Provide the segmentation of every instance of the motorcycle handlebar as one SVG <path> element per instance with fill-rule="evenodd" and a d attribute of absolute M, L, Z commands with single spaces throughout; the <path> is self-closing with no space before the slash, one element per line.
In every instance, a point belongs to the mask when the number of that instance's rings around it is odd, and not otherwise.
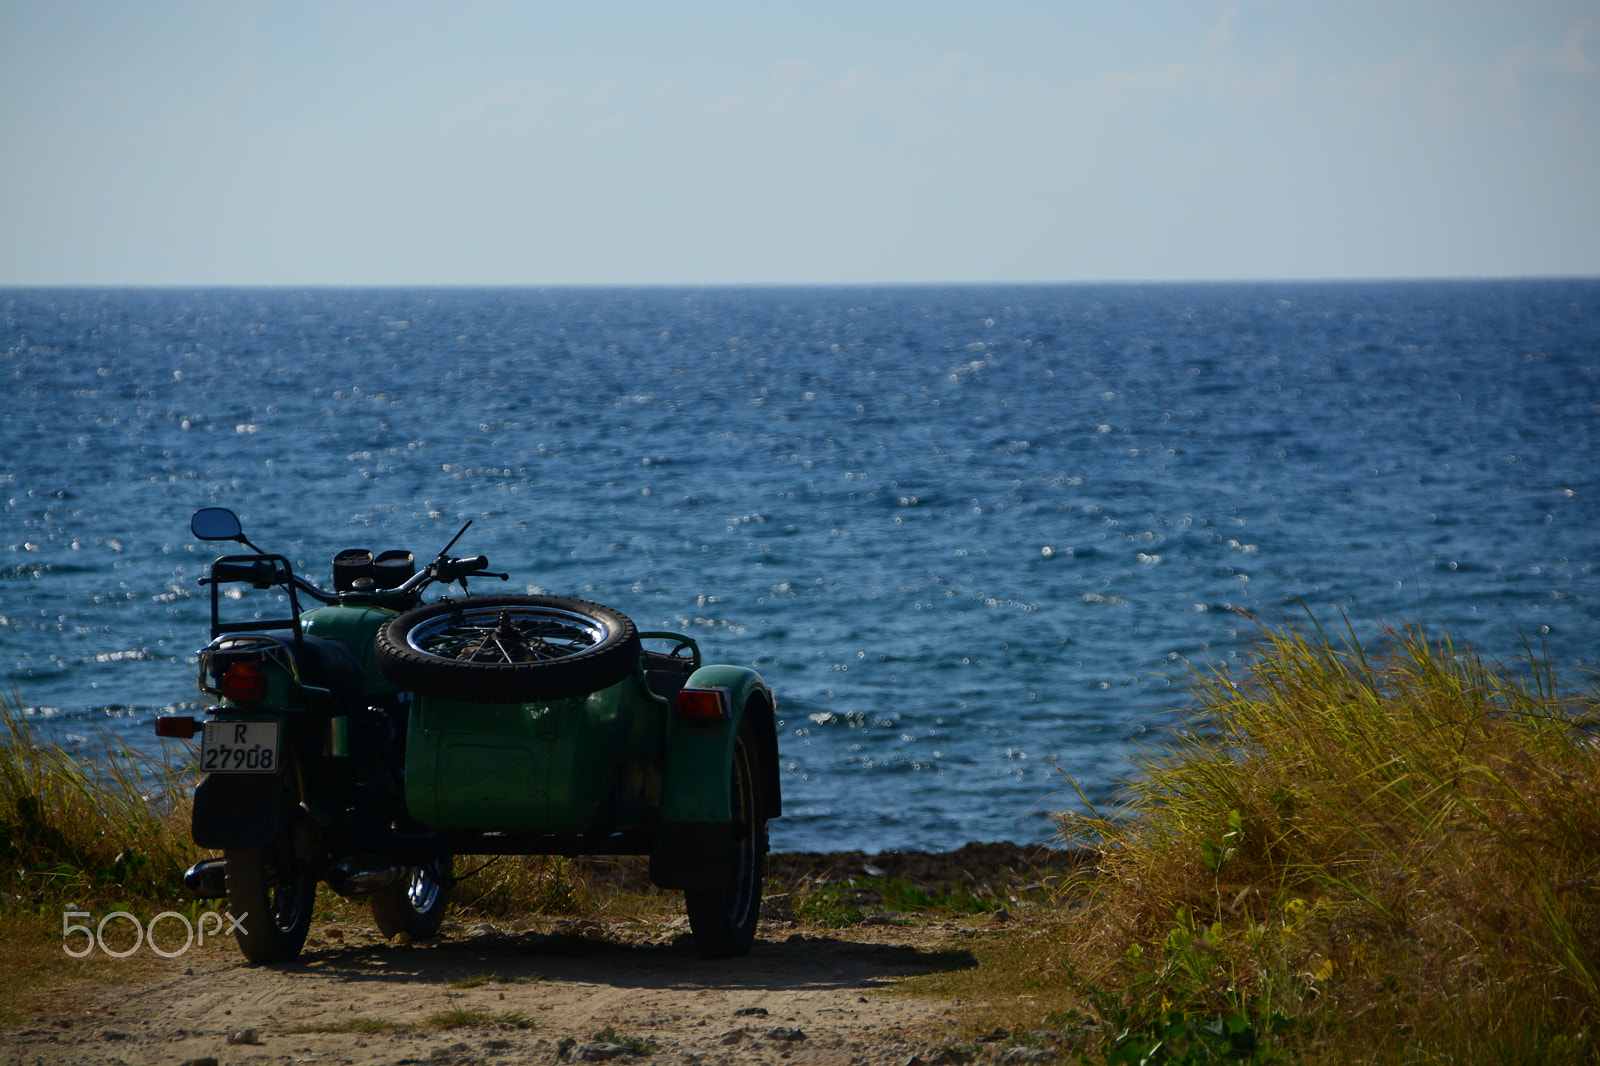
<path fill-rule="evenodd" d="M 295 575 L 294 582 L 298 588 L 320 602 L 332 604 L 338 602 L 338 595 L 324 591 L 299 575 Z"/>
<path fill-rule="evenodd" d="M 325 591 L 298 574 L 289 575 L 275 563 L 262 560 L 258 561 L 217 561 L 212 564 L 208 576 L 201 579 L 201 584 L 236 582 L 247 583 L 262 589 L 286 583 L 287 576 L 298 590 L 323 603 L 336 603 L 341 600 L 339 594 Z M 466 576 L 486 573 L 489 563 L 484 555 L 457 559 L 443 559 L 417 573 L 390 592 L 397 594 L 409 593 L 431 582 L 449 583 Z M 504 578 L 509 575 L 486 575 Z"/>
<path fill-rule="evenodd" d="M 454 581 L 461 577 L 486 570 L 489 562 L 485 556 L 479 555 L 473 557 L 443 560 L 435 564 L 436 576 L 439 581 L 446 582 Z"/>
<path fill-rule="evenodd" d="M 265 589 L 285 582 L 285 571 L 274 562 L 267 560 L 251 561 L 217 561 L 212 564 L 207 577 L 202 579 L 202 583 L 247 583 L 258 589 Z"/>

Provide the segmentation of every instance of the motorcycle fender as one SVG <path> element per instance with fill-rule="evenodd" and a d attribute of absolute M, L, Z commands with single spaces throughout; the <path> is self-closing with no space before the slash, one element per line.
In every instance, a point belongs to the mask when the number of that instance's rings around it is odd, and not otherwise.
<path fill-rule="evenodd" d="M 207 850 L 267 848 L 292 821 L 293 798 L 281 777 L 274 773 L 213 773 L 205 776 L 196 788 L 193 801 L 192 834 L 196 845 Z"/>
<path fill-rule="evenodd" d="M 746 713 L 764 714 L 768 721 L 757 723 L 764 790 L 768 795 L 767 816 L 777 815 L 771 794 L 776 790 L 776 761 L 771 718 L 772 697 L 758 674 L 745 668 L 714 664 L 695 671 L 687 681 L 686 688 L 719 688 L 727 691 L 730 719 L 723 721 L 686 720 L 673 716 L 669 719 L 659 818 L 664 823 L 729 823 L 731 819 L 729 783 L 733 752 L 740 723 Z M 772 748 L 770 762 L 766 749 Z"/>

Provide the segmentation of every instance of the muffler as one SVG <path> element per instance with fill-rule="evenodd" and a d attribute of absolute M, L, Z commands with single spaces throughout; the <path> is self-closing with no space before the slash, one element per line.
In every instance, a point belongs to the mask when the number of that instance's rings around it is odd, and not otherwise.
<path fill-rule="evenodd" d="M 213 858 L 200 861 L 186 870 L 182 877 L 185 887 L 201 899 L 212 899 L 226 897 L 226 861 L 220 858 Z"/>
<path fill-rule="evenodd" d="M 346 898 L 360 896 L 390 888 L 399 883 L 407 876 L 409 868 L 394 864 L 384 858 L 349 858 L 342 860 L 329 869 L 325 878 L 330 887 L 337 893 Z"/>

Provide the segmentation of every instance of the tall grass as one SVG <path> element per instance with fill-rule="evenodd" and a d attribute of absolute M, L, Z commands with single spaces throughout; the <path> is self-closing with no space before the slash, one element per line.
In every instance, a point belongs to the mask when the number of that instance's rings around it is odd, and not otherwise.
<path fill-rule="evenodd" d="M 1372 1062 L 1591 1062 L 1600 1036 L 1600 754 L 1584 727 L 1600 707 L 1594 689 L 1568 698 L 1535 655 L 1503 668 L 1418 629 L 1390 632 L 1372 650 L 1313 628 L 1266 631 L 1243 672 L 1214 668 L 1195 677 L 1196 704 L 1169 746 L 1143 752 L 1117 813 L 1061 816 L 1064 837 L 1101 850 L 1098 921 L 1082 923 L 1069 957 L 1090 1014 L 1098 1015 L 1111 1057 L 1162 1062 L 1288 1058 Z"/>
<path fill-rule="evenodd" d="M 0 887 L 8 910 L 57 907 L 62 903 L 126 903 L 136 900 L 166 901 L 187 896 L 180 879 L 185 868 L 204 854 L 191 844 L 188 827 L 190 802 L 183 783 L 194 779 L 193 766 L 168 764 L 111 740 L 89 758 L 36 738 L 15 694 L 0 693 Z"/>

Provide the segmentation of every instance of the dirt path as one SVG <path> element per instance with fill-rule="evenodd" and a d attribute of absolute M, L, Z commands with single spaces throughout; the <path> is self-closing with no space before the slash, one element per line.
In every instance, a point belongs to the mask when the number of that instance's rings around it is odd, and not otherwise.
<path fill-rule="evenodd" d="M 955 1004 L 886 992 L 905 976 L 975 966 L 972 946 L 1019 923 L 1005 914 L 916 919 L 867 907 L 865 921 L 835 930 L 797 923 L 781 898 L 770 901 L 753 951 L 743 959 L 706 962 L 697 955 L 685 919 L 668 914 L 607 920 L 551 919 L 508 923 L 447 923 L 439 940 L 420 944 L 386 944 L 365 919 L 318 919 L 300 961 L 270 968 L 245 964 L 230 939 L 218 939 L 166 963 L 150 956 L 120 984 L 45 989 L 29 1022 L 0 1032 L 0 1066 L 45 1064 L 155 1066 L 299 1063 L 362 1066 L 641 1061 L 653 1064 L 901 1066 L 916 1056 L 927 1066 L 958 1066 L 972 1058 L 956 1048 Z M 1069 854 L 999 845 L 971 845 L 954 853 L 773 855 L 768 869 L 788 885 L 837 883 L 862 871 L 932 887 L 961 882 L 1001 895 L 1080 860 Z M 1016 1047 L 999 1061 L 1030 1061 Z"/>
<path fill-rule="evenodd" d="M 670 924 L 565 922 L 522 933 L 489 925 L 454 929 L 434 944 L 392 946 L 364 928 L 318 926 L 316 942 L 296 965 L 268 968 L 246 965 L 228 943 L 187 956 L 145 978 L 55 999 L 28 1024 L 0 1033 L 0 1062 L 7 1064 L 200 1064 L 205 1063 L 442 1064 L 641 1060 L 629 1041 L 652 1044 L 649 1063 L 901 1064 L 915 1054 L 932 1061 L 949 1044 L 950 1004 L 882 992 L 899 977 L 973 964 L 963 941 L 981 932 L 983 919 L 856 926 L 838 933 L 793 931 L 771 922 L 745 959 L 712 962 L 699 959 L 687 934 Z"/>

